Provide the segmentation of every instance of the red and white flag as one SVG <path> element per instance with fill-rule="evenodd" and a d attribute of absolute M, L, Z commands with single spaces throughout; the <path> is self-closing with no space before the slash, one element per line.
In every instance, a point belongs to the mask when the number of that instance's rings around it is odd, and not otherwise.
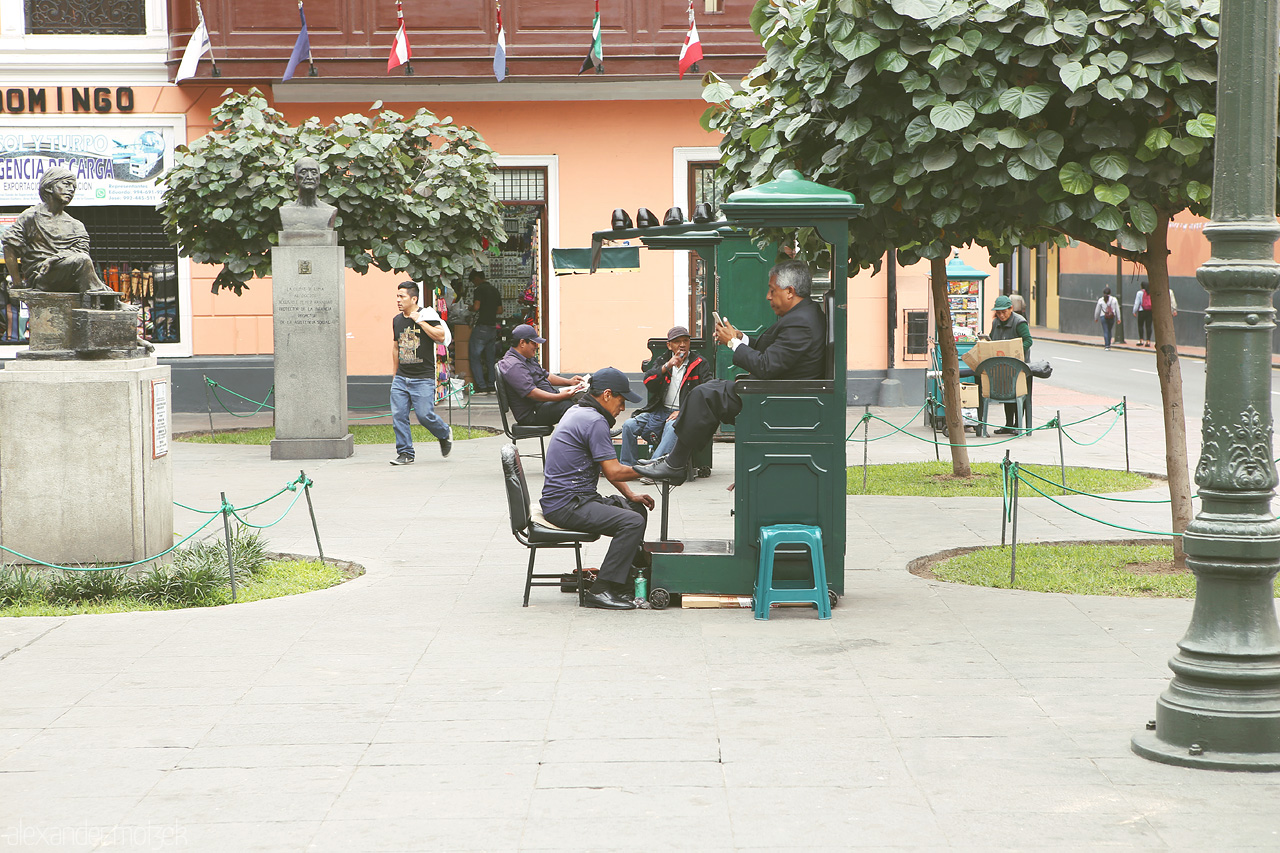
<path fill-rule="evenodd" d="M 410 48 L 407 38 L 401 2 L 397 2 L 397 14 L 399 25 L 389 58 L 387 69 L 388 73 L 410 61 Z"/>
<path fill-rule="evenodd" d="M 689 29 L 679 56 L 679 76 L 681 80 L 685 72 L 689 70 L 699 61 L 703 59 L 703 52 L 696 26 L 694 15 L 693 2 L 690 0 L 688 9 Z"/>

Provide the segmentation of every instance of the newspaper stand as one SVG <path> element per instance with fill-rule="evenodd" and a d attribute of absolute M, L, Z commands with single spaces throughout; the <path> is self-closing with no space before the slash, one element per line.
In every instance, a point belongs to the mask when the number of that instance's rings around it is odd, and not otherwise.
<path fill-rule="evenodd" d="M 689 224 L 593 233 L 593 247 L 611 239 L 640 238 L 656 248 L 660 238 L 691 235 L 721 226 L 743 229 L 812 229 L 828 244 L 832 261 L 831 284 L 823 299 L 827 320 L 827 373 L 822 380 L 737 380 L 744 406 L 737 423 L 735 444 L 734 535 L 732 539 L 661 539 L 644 543 L 652 558 L 650 601 L 655 608 L 666 608 L 678 594 L 753 595 L 758 565 L 758 538 L 761 527 L 786 523 L 818 526 L 821 530 L 831 600 L 844 593 L 845 513 L 845 449 L 847 330 L 847 271 L 849 221 L 861 208 L 851 194 L 803 179 L 799 172 L 787 171 L 776 180 L 731 194 L 722 205 L 725 221 L 713 224 Z M 801 580 L 808 574 L 808 556 L 780 554 L 774 570 L 776 578 Z M 721 279 L 719 288 L 707 288 L 711 311 L 716 309 L 714 293 L 734 290 L 735 282 Z"/>

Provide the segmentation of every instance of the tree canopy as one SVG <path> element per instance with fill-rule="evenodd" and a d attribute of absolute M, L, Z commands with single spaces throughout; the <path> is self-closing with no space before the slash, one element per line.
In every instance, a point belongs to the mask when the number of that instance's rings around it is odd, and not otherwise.
<path fill-rule="evenodd" d="M 241 292 L 252 278 L 271 275 L 270 249 L 278 242 L 279 207 L 294 197 L 293 165 L 304 155 L 318 160 L 322 171 L 320 196 L 338 209 L 335 226 L 348 266 L 363 274 L 373 267 L 427 283 L 464 277 L 487 244 L 504 240 L 501 205 L 491 194 L 495 155 L 477 132 L 420 108 L 410 119 L 374 103 L 372 116 L 356 113 L 339 117 L 327 125 L 314 117 L 294 128 L 255 89 L 243 94 L 228 89 L 221 104 L 213 110 L 214 131 L 176 150 L 174 167 L 167 172 L 163 211 L 167 235 L 183 255 L 201 263 L 223 264 L 213 286 Z"/>

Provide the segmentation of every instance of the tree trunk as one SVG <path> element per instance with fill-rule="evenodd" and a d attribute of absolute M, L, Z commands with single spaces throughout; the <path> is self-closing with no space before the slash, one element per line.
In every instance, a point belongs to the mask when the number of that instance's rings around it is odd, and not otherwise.
<path fill-rule="evenodd" d="M 1168 268 L 1167 232 L 1168 216 L 1161 211 L 1155 230 L 1148 238 L 1145 267 L 1148 275 L 1148 288 L 1151 297 L 1157 372 L 1162 399 L 1166 453 L 1166 468 L 1170 493 L 1173 531 L 1180 534 L 1187 528 L 1193 516 L 1186 436 L 1186 414 L 1183 399 L 1182 381 L 1171 308 Z M 1185 556 L 1180 535 L 1174 538 L 1175 566 L 1185 568 Z"/>
<path fill-rule="evenodd" d="M 954 477 L 971 477 L 971 470 L 964 433 L 959 392 L 958 357 L 952 330 L 952 323 L 948 297 L 946 268 L 949 252 L 940 258 L 931 259 L 931 286 L 935 311 L 936 335 L 941 353 L 946 432 L 950 441 Z"/>

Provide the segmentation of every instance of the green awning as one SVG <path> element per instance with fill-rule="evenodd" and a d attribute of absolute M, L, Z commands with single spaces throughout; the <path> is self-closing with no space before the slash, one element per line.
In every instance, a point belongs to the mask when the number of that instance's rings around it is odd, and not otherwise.
<path fill-rule="evenodd" d="M 589 274 L 591 270 L 591 248 L 586 248 L 552 249 L 552 263 L 555 274 L 559 275 L 574 274 Z M 639 255 L 639 247 L 609 247 L 603 249 L 597 266 L 598 270 L 623 271 L 636 271 L 640 268 Z"/>

